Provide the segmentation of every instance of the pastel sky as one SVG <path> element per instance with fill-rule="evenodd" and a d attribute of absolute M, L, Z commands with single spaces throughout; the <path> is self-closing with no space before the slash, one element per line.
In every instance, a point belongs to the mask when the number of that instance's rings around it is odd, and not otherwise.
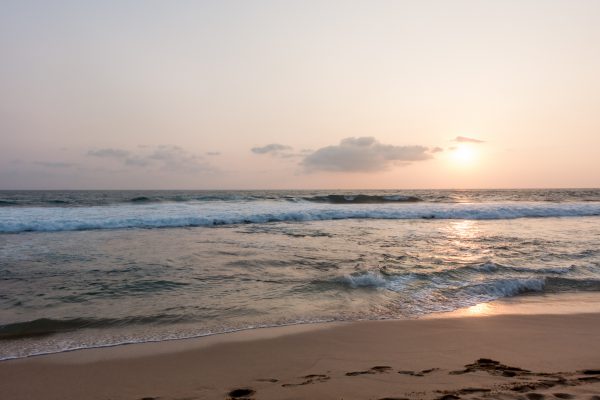
<path fill-rule="evenodd" d="M 0 1 L 0 189 L 163 189 L 436 188 L 600 187 L 600 0 L 411 1 L 15 1 Z"/>

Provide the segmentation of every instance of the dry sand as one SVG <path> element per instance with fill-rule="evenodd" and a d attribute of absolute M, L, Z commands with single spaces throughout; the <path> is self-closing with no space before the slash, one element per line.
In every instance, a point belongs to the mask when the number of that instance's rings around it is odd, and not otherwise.
<path fill-rule="evenodd" d="M 561 315 L 505 315 L 393 321 L 379 321 L 310 325 L 254 330 L 204 338 L 86 350 L 0 362 L 0 398 L 9 400 L 32 399 L 56 400 L 81 399 L 225 399 L 229 398 L 266 399 L 435 399 L 439 398 L 560 399 L 576 398 L 600 400 L 600 313 Z"/>

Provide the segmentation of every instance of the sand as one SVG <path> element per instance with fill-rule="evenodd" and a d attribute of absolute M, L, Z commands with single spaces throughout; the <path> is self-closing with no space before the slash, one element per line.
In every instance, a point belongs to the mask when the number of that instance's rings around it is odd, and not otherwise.
<path fill-rule="evenodd" d="M 574 398 L 600 400 L 600 313 L 556 315 L 497 315 L 481 317 L 464 316 L 400 321 L 378 321 L 308 325 L 254 330 L 204 338 L 86 350 L 0 362 L 0 398 L 13 400 L 28 399 L 60 400 L 77 399 L 225 399 L 229 398 L 262 399 L 454 399 L 458 398 L 543 399 Z"/>

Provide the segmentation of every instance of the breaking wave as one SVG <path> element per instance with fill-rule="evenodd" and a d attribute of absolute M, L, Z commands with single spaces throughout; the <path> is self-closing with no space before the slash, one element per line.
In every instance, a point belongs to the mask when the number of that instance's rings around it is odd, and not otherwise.
<path fill-rule="evenodd" d="M 581 202 L 548 204 L 543 202 L 531 203 L 412 203 L 403 205 L 371 204 L 358 204 L 354 205 L 336 204 L 295 203 L 271 201 L 259 202 L 218 202 L 197 204 L 181 203 L 166 203 L 110 206 L 98 207 L 63 207 L 59 208 L 41 207 L 0 207 L 0 233 L 14 233 L 30 231 L 65 231 L 136 228 L 167 228 L 298 221 L 338 220 L 347 219 L 455 219 L 482 220 L 528 218 L 600 216 L 600 203 Z"/>
<path fill-rule="evenodd" d="M 319 285 L 341 285 L 347 289 L 370 290 L 389 290 L 390 292 L 411 294 L 408 302 L 434 298 L 438 301 L 444 298 L 444 303 L 452 309 L 467 306 L 479 302 L 483 302 L 535 292 L 550 293 L 581 291 L 600 291 L 600 279 L 563 276 L 569 273 L 591 272 L 590 268 L 572 266 L 561 268 L 524 268 L 505 266 L 489 269 L 480 267 L 493 265 L 486 263 L 479 266 L 468 266 L 451 269 L 418 273 L 413 272 L 399 273 L 382 272 L 385 268 L 360 272 L 332 278 L 327 281 L 317 281 L 312 283 Z M 477 276 L 472 274 L 478 272 Z"/>
<path fill-rule="evenodd" d="M 379 195 L 367 195 L 363 194 L 351 195 L 345 195 L 332 194 L 323 196 L 304 197 L 303 200 L 320 203 L 343 204 L 371 204 L 392 203 L 415 202 L 419 202 L 424 200 L 414 196 L 394 195 L 387 195 L 383 196 Z"/>

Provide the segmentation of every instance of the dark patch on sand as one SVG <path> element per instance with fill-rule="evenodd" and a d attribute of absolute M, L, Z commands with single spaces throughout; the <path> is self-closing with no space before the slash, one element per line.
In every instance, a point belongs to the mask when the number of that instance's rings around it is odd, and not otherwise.
<path fill-rule="evenodd" d="M 379 400 L 410 400 L 410 399 L 403 397 L 386 397 L 378 399 Z"/>
<path fill-rule="evenodd" d="M 600 375 L 600 369 L 586 369 L 578 372 L 587 375 Z"/>
<path fill-rule="evenodd" d="M 439 370 L 439 368 L 429 368 L 431 369 L 427 369 L 420 371 L 403 370 L 397 371 L 397 373 L 412 376 L 418 377 L 422 377 L 425 375 L 435 371 Z"/>
<path fill-rule="evenodd" d="M 455 400 L 460 399 L 460 397 L 456 395 L 452 394 L 447 394 L 437 398 L 436 400 Z"/>
<path fill-rule="evenodd" d="M 392 367 L 386 366 L 374 366 L 368 370 L 348 372 L 344 375 L 349 376 L 355 376 L 369 374 L 373 374 L 386 373 L 392 370 Z"/>
<path fill-rule="evenodd" d="M 290 387 L 299 386 L 317 383 L 325 382 L 331 379 L 328 375 L 318 374 L 311 374 L 302 377 L 300 378 L 304 380 L 303 381 L 298 383 L 292 383 L 282 384 L 282 387 Z"/>
<path fill-rule="evenodd" d="M 467 394 L 480 393 L 484 393 L 491 392 L 491 389 L 487 388 L 474 388 L 468 387 L 470 388 L 464 388 L 457 391 L 457 394 Z"/>
<path fill-rule="evenodd" d="M 480 388 L 469 387 L 450 391 L 437 391 L 443 394 L 443 396 L 437 399 L 459 399 L 461 395 L 467 395 L 481 393 L 488 393 L 492 391 L 491 389 L 487 388 Z"/>
<path fill-rule="evenodd" d="M 545 395 L 540 393 L 527 393 L 526 396 L 528 400 L 541 400 L 545 399 Z"/>
<path fill-rule="evenodd" d="M 539 382 L 534 382 L 522 384 L 517 384 L 510 388 L 511 391 L 520 392 L 522 393 L 531 391 L 533 390 L 550 388 L 556 385 L 556 382 L 546 381 L 537 381 Z"/>
<path fill-rule="evenodd" d="M 513 377 L 519 375 L 527 374 L 531 372 L 530 371 L 517 367 L 513 367 L 502 364 L 499 362 L 491 359 L 485 358 L 481 358 L 474 362 L 475 363 L 465 365 L 465 369 L 462 370 L 452 371 L 449 373 L 455 375 L 475 372 L 480 371 L 484 371 L 494 375 L 500 375 L 509 377 Z"/>
<path fill-rule="evenodd" d="M 265 382 L 276 383 L 280 380 L 273 378 L 263 378 L 259 379 L 256 379 L 256 381 L 261 382 Z"/>
<path fill-rule="evenodd" d="M 553 396 L 557 398 L 564 399 L 571 399 L 575 398 L 575 396 L 567 393 L 553 393 Z"/>
<path fill-rule="evenodd" d="M 422 374 L 426 374 L 439 370 L 439 368 L 429 368 L 431 369 L 426 369 L 421 371 L 420 373 Z"/>
<path fill-rule="evenodd" d="M 240 388 L 232 390 L 228 393 L 229 398 L 234 399 L 245 399 L 249 397 L 247 396 L 252 396 L 256 392 L 252 389 L 248 388 Z"/>
<path fill-rule="evenodd" d="M 600 382 L 600 376 L 584 376 L 586 377 L 582 377 L 578 378 L 579 381 L 584 382 L 591 383 Z"/>

